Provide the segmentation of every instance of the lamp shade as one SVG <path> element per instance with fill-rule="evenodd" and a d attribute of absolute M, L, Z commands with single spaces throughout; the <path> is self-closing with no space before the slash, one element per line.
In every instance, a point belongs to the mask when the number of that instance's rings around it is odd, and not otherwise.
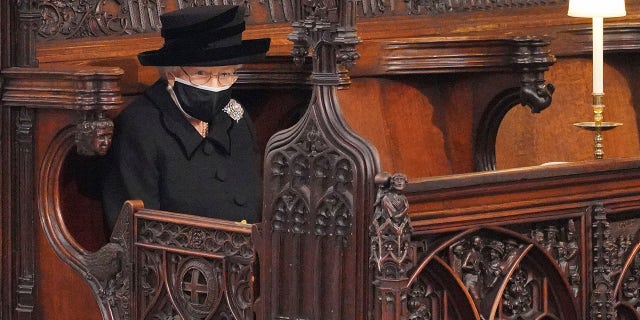
<path fill-rule="evenodd" d="M 625 4 L 624 0 L 569 0 L 569 4 L 568 15 L 575 17 L 589 17 L 587 18 L 600 17 L 606 18 L 613 17 L 620 17 L 626 15 Z"/>

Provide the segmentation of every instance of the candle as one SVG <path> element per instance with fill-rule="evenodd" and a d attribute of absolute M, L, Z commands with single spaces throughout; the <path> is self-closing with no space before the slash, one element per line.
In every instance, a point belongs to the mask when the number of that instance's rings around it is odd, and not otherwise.
<path fill-rule="evenodd" d="M 593 34 L 592 38 L 593 44 L 593 95 L 602 95 L 604 91 L 603 88 L 603 18 L 626 16 L 625 0 L 569 0 L 568 16 L 592 18 L 592 26 Z"/>
<path fill-rule="evenodd" d="M 592 17 L 592 25 L 593 33 L 592 37 L 593 49 L 593 94 L 600 94 L 600 95 L 604 93 L 603 86 L 603 17 Z"/>

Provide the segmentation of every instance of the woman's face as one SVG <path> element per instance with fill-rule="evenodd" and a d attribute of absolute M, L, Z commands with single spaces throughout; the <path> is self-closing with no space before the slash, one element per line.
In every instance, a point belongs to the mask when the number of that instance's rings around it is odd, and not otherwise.
<path fill-rule="evenodd" d="M 230 86 L 237 81 L 236 71 L 240 68 L 240 65 L 230 65 L 226 66 L 217 66 L 213 67 L 205 66 L 185 66 L 178 68 L 174 71 L 174 76 L 190 81 L 193 85 L 205 86 L 214 88 L 218 88 Z"/>

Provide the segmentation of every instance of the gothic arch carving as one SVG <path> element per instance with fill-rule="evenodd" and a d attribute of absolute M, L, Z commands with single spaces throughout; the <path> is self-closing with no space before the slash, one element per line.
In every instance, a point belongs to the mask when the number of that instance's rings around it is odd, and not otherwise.
<path fill-rule="evenodd" d="M 615 307 L 620 319 L 633 319 L 640 318 L 640 243 L 636 243 L 623 266 L 620 277 L 615 288 L 617 305 Z"/>
<path fill-rule="evenodd" d="M 500 317 L 530 319 L 580 319 L 572 290 L 554 258 L 538 243 L 520 234 L 502 228 L 492 227 L 490 228 L 471 229 L 448 237 L 425 253 L 414 270 L 409 283 L 409 311 L 412 317 L 419 317 L 421 313 L 428 314 L 457 313 L 465 315 L 475 314 L 475 319 Z M 423 289 L 426 277 L 435 279 L 434 270 L 440 270 L 437 276 L 438 282 L 446 285 L 438 295 L 455 295 L 456 301 L 465 301 L 465 305 L 448 306 L 444 303 L 440 305 L 425 305 L 424 300 L 427 296 L 416 295 L 415 292 L 428 292 Z"/>

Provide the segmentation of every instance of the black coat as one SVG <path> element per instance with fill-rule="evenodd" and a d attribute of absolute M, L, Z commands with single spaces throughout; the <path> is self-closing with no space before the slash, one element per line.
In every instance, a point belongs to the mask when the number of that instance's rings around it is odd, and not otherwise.
<path fill-rule="evenodd" d="M 120 114 L 115 121 L 113 141 L 108 157 L 110 166 L 103 188 L 103 203 L 108 226 L 112 229 L 124 201 L 128 199 L 138 199 L 143 201 L 146 208 L 150 208 L 237 221 L 246 220 L 250 223 L 257 222 L 261 201 L 261 187 L 258 164 L 259 160 L 253 132 L 247 113 L 238 123 L 222 111 L 218 112 L 209 125 L 209 135 L 203 139 L 172 101 L 166 89 L 166 80 L 159 80 Z"/>

